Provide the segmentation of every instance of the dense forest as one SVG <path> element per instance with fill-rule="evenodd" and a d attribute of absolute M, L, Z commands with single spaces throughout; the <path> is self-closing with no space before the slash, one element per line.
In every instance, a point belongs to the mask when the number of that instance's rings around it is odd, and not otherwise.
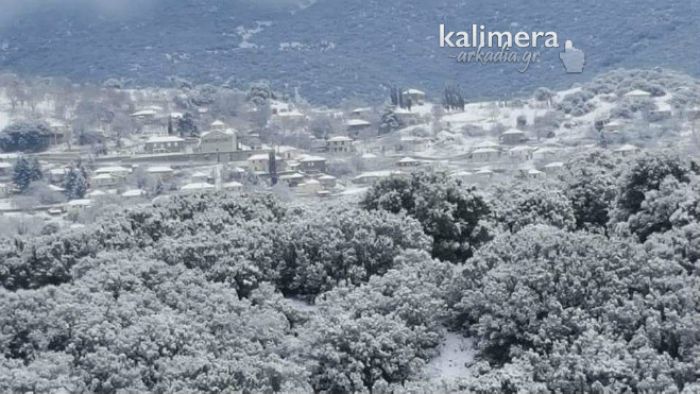
<path fill-rule="evenodd" d="M 510 184 L 476 188 L 437 172 L 413 174 L 410 178 L 386 179 L 372 186 L 359 202 L 334 200 L 310 206 L 287 203 L 264 193 L 241 196 L 217 194 L 178 196 L 143 207 L 108 212 L 82 228 L 44 227 L 37 236 L 8 238 L 0 241 L 0 392 L 210 392 L 423 393 L 434 392 L 517 393 L 700 392 L 700 181 L 696 164 L 664 152 L 621 158 L 596 149 L 571 158 L 555 180 L 514 179 Z M 465 377 L 440 380 L 426 378 L 425 369 L 448 331 L 475 340 L 475 359 Z"/>

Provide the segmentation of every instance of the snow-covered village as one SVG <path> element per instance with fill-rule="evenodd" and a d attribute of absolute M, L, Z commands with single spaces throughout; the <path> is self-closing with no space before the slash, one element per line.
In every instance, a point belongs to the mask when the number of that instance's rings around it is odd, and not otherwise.
<path fill-rule="evenodd" d="M 57 80 L 25 81 L 14 75 L 4 75 L 0 117 L 4 152 L 0 158 L 0 211 L 13 222 L 72 220 L 77 226 L 82 212 L 99 211 L 106 206 L 147 205 L 173 194 L 214 191 L 233 193 L 268 190 L 284 199 L 317 199 L 359 196 L 375 181 L 387 178 L 407 178 L 414 172 L 429 169 L 443 172 L 465 184 L 485 185 L 502 183 L 508 177 L 537 183 L 560 175 L 568 158 L 579 152 L 603 150 L 622 163 L 641 151 L 675 150 L 690 159 L 697 148 L 700 117 L 698 82 L 690 77 L 662 70 L 618 71 L 604 74 L 591 81 L 558 92 L 542 87 L 529 96 L 506 101 L 467 102 L 457 86 L 450 86 L 432 96 L 417 88 L 392 88 L 381 105 L 348 102 L 340 108 L 314 107 L 299 97 L 282 97 L 263 84 L 252 85 L 248 91 L 212 86 L 187 86 L 176 89 L 122 89 L 112 86 L 73 86 Z M 27 153 L 17 153 L 13 147 L 31 141 L 40 142 Z"/>
<path fill-rule="evenodd" d="M 700 11 L 696 3 L 679 0 L 538 1 L 412 0 L 3 0 L 0 15 L 0 393 L 44 393 L 439 394 L 700 393 L 700 53 L 696 49 Z"/>

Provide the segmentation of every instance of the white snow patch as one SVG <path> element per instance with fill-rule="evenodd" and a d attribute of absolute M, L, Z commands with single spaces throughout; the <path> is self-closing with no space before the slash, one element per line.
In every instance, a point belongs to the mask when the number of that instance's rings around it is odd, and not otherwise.
<path fill-rule="evenodd" d="M 438 346 L 439 355 L 428 362 L 426 367 L 426 371 L 431 379 L 452 379 L 469 376 L 469 369 L 467 365 L 472 363 L 475 357 L 475 353 L 473 339 L 465 337 L 457 333 L 448 332 L 442 344 Z"/>

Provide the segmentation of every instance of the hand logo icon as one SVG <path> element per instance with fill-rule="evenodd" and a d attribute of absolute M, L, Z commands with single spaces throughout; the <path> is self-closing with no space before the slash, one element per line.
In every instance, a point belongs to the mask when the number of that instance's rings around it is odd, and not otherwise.
<path fill-rule="evenodd" d="M 580 73 L 583 71 L 583 67 L 585 63 L 585 55 L 583 51 L 574 47 L 572 40 L 567 40 L 565 43 L 565 51 L 560 54 L 560 58 L 565 68 L 567 73 Z"/>

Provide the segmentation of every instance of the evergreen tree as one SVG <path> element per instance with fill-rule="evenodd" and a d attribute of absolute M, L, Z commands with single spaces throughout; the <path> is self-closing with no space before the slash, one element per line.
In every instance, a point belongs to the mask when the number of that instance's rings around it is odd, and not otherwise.
<path fill-rule="evenodd" d="M 277 170 L 276 155 L 274 151 L 273 151 L 269 153 L 269 172 L 271 180 L 271 185 L 273 186 L 277 184 L 278 177 L 277 174 Z"/>
<path fill-rule="evenodd" d="M 181 118 L 177 120 L 177 128 L 178 132 L 182 138 L 198 136 L 198 129 L 195 123 L 194 117 L 191 113 L 187 112 Z"/>
<path fill-rule="evenodd" d="M 64 186 L 66 196 L 69 200 L 85 198 L 84 197 L 87 191 L 88 185 L 87 180 L 80 168 L 71 168 L 67 174 L 65 179 Z"/>
<path fill-rule="evenodd" d="M 393 106 L 391 106 L 386 108 L 382 116 L 381 121 L 379 128 L 379 135 L 386 134 L 399 129 L 403 126 L 396 114 Z"/>
<path fill-rule="evenodd" d="M 42 173 L 40 165 L 36 157 L 30 160 L 23 156 L 20 156 L 14 166 L 13 181 L 17 187 L 21 192 L 25 192 L 31 183 L 42 178 Z"/>
<path fill-rule="evenodd" d="M 444 107 L 449 110 L 457 109 L 464 110 L 465 102 L 460 88 L 454 85 L 450 85 L 445 87 L 443 94 L 443 98 L 442 102 Z"/>

